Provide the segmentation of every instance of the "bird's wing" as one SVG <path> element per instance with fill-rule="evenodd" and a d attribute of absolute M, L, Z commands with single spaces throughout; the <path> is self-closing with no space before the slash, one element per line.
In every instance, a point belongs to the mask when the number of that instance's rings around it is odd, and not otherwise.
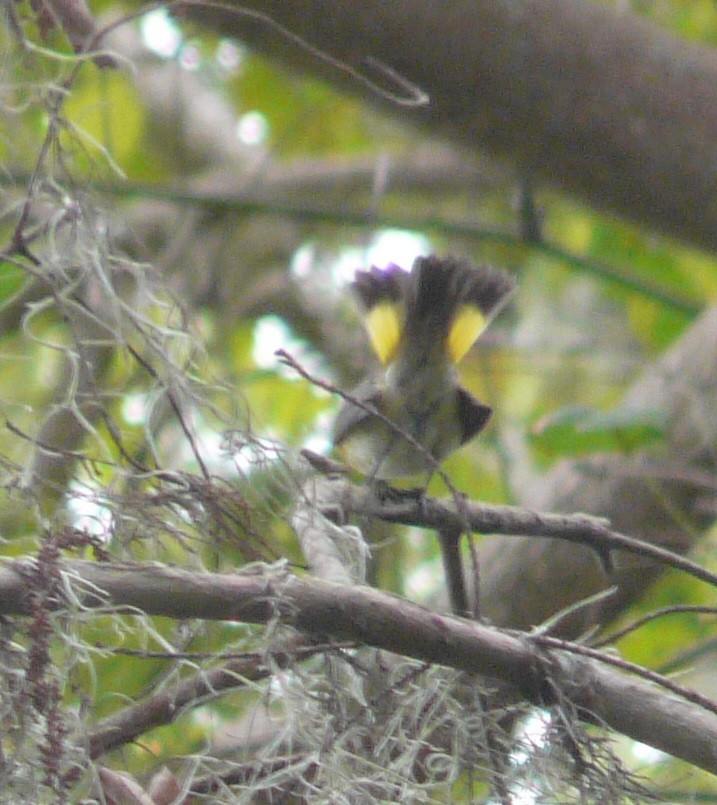
<path fill-rule="evenodd" d="M 456 392 L 457 400 L 458 414 L 462 429 L 461 444 L 465 444 L 481 431 L 487 423 L 492 413 L 492 409 L 480 401 L 466 389 L 462 387 L 458 387 Z"/>
<path fill-rule="evenodd" d="M 368 411 L 348 400 L 344 400 L 333 426 L 333 441 L 336 446 L 340 445 L 342 441 L 348 437 L 352 430 L 368 419 L 371 415 Z M 352 392 L 351 396 L 368 405 L 375 405 L 379 399 L 380 391 L 375 381 L 370 378 L 365 380 Z"/>

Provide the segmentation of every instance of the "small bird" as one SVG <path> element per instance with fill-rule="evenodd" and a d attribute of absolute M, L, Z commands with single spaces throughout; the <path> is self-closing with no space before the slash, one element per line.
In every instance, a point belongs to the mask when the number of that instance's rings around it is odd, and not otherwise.
<path fill-rule="evenodd" d="M 367 408 L 346 399 L 335 421 L 333 439 L 346 463 L 370 479 L 383 480 L 412 477 L 425 473 L 429 477 L 444 458 L 484 429 L 492 410 L 461 386 L 456 366 L 517 287 L 512 277 L 487 265 L 476 266 L 466 260 L 432 255 L 416 258 L 410 273 L 392 263 L 383 269 L 358 270 L 350 289 L 361 307 L 367 332 L 382 367 L 359 385 L 351 395 Z M 385 419 L 371 412 L 378 411 Z"/>

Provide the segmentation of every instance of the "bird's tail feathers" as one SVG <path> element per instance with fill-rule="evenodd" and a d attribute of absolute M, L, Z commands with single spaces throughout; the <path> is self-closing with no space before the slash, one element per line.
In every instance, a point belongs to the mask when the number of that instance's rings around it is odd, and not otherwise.
<path fill-rule="evenodd" d="M 374 267 L 367 271 L 357 271 L 352 290 L 364 310 L 366 327 L 374 349 L 383 364 L 390 364 L 402 349 L 423 345 L 430 350 L 441 344 L 452 363 L 458 363 L 510 297 L 515 288 L 515 280 L 507 274 L 487 265 L 475 266 L 467 260 L 430 256 L 417 258 L 410 273 L 391 263 L 385 270 Z"/>

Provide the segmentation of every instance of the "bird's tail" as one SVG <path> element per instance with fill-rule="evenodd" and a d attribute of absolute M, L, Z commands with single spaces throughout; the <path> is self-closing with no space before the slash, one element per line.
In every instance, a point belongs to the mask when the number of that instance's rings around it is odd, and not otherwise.
<path fill-rule="evenodd" d="M 450 257 L 442 258 L 433 255 L 417 258 L 410 273 L 393 264 L 383 270 L 373 267 L 368 271 L 358 271 L 352 289 L 364 310 L 366 326 L 374 349 L 382 363 L 389 364 L 402 352 L 433 354 L 437 349 L 444 350 L 452 364 L 458 363 L 509 298 L 515 288 L 515 280 L 507 274 L 486 265 L 476 266 L 467 261 Z"/>

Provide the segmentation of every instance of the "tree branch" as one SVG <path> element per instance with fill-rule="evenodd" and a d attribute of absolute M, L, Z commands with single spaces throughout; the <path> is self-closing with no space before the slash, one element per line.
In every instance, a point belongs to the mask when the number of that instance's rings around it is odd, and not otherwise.
<path fill-rule="evenodd" d="M 412 108 L 387 104 L 394 112 L 465 147 L 466 143 L 512 160 L 523 172 L 558 186 L 598 207 L 707 248 L 717 248 L 717 206 L 710 202 L 717 179 L 717 57 L 711 49 L 677 39 L 634 15 L 602 4 L 575 0 L 492 0 L 478 3 L 368 0 L 359 7 L 351 0 L 335 0 L 329 12 L 322 0 L 242 0 L 232 8 L 202 3 L 182 3 L 182 13 L 295 66 L 385 107 L 386 99 L 368 90 L 347 70 L 340 70 L 279 30 L 279 25 L 357 72 L 395 90 L 373 65 L 383 63 L 428 94 L 428 106 Z M 277 26 L 246 16 L 256 11 L 270 16 Z"/>
<path fill-rule="evenodd" d="M 478 533 L 511 536 L 545 537 L 584 545 L 592 549 L 608 572 L 610 568 L 610 552 L 621 550 L 674 567 L 717 587 L 717 574 L 674 552 L 612 530 L 604 519 L 582 514 L 567 515 L 542 513 L 521 507 L 492 505 L 463 500 L 459 507 L 451 500 L 441 500 L 425 496 L 419 500 L 408 496 L 400 502 L 378 501 L 370 489 L 346 484 L 340 500 L 345 512 L 378 517 L 388 522 L 440 530 L 465 529 Z"/>
<path fill-rule="evenodd" d="M 641 680 L 627 677 L 591 658 L 539 646 L 527 636 L 512 634 L 469 621 L 438 614 L 372 588 L 343 586 L 316 579 L 302 579 L 280 568 L 238 575 L 199 573 L 153 565 L 110 565 L 76 561 L 62 565 L 63 577 L 82 606 L 106 608 L 108 604 L 125 610 L 177 618 L 200 618 L 265 623 L 279 615 L 285 623 L 312 637 L 357 641 L 411 657 L 502 680 L 517 688 L 527 700 L 544 706 L 554 700 L 551 691 L 559 690 L 587 718 L 717 774 L 717 715 Z M 0 615 L 23 615 L 28 613 L 27 564 L 17 560 L 0 567 Z"/>
<path fill-rule="evenodd" d="M 234 690 L 252 681 L 258 681 L 271 675 L 273 669 L 267 662 L 267 652 L 258 651 L 230 661 L 219 667 L 198 674 L 154 695 L 136 702 L 97 724 L 87 737 L 88 755 L 93 759 L 134 740 L 152 728 L 174 722 L 189 708 L 215 697 L 228 690 Z M 307 657 L 325 650 L 327 646 L 309 646 L 298 638 L 284 647 L 281 654 L 273 657 L 276 667 L 284 667 L 291 661 Z M 167 655 L 167 659 L 172 659 L 172 655 Z"/>

